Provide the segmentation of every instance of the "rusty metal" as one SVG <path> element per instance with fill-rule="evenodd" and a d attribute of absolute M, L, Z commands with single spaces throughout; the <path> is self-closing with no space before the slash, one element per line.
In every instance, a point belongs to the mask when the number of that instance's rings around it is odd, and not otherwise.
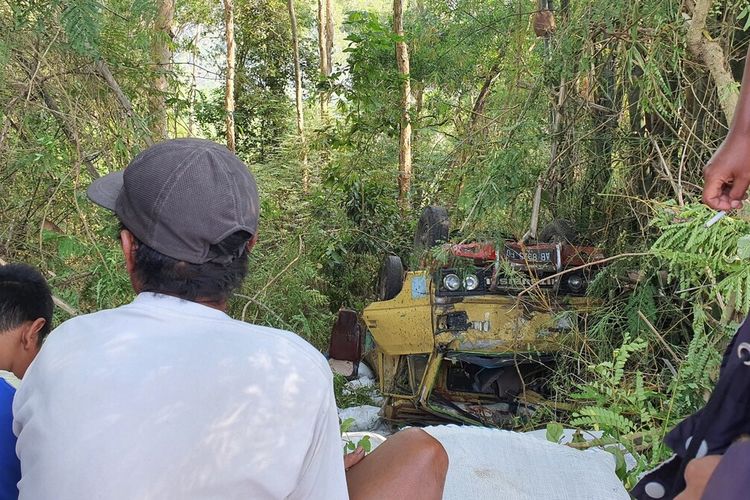
<path fill-rule="evenodd" d="M 329 362 L 334 370 L 349 378 L 357 377 L 359 362 L 362 356 L 365 334 L 365 330 L 356 312 L 350 309 L 341 308 L 333 327 L 329 343 Z"/>
<path fill-rule="evenodd" d="M 537 393 L 530 401 L 526 394 L 535 394 L 524 383 L 522 366 L 542 366 L 561 349 L 569 332 L 576 326 L 577 316 L 592 309 L 594 303 L 586 297 L 542 293 L 521 299 L 512 295 L 488 294 L 446 297 L 436 295 L 436 284 L 428 270 L 406 272 L 402 291 L 391 300 L 374 302 L 364 309 L 363 318 L 375 342 L 375 354 L 371 355 L 385 400 L 383 417 L 394 423 L 426 424 L 445 420 L 480 425 L 510 426 L 520 416 L 527 415 L 533 407 L 547 404 Z M 506 373 L 490 373 L 474 392 L 452 389 L 448 381 L 448 372 L 453 363 L 468 363 L 471 355 L 486 360 L 500 360 L 496 366 L 505 366 L 501 360 L 511 360 Z M 488 247 L 478 247 L 467 251 L 488 252 Z M 592 252 L 585 256 L 576 258 L 593 258 Z M 479 380 L 478 373 L 472 372 L 474 379 Z M 518 370 L 518 380 L 513 378 Z"/>

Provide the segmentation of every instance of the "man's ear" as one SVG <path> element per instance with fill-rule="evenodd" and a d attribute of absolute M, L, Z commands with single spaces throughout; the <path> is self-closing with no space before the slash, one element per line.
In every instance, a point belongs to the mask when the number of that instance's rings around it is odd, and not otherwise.
<path fill-rule="evenodd" d="M 39 342 L 39 334 L 46 324 L 46 319 L 42 318 L 38 318 L 32 322 L 29 327 L 24 329 L 21 334 L 21 343 L 24 350 L 37 349 Z"/>
<path fill-rule="evenodd" d="M 131 275 L 134 273 L 136 256 L 137 244 L 135 237 L 128 229 L 121 229 L 120 234 L 121 246 L 123 251 L 127 272 Z"/>

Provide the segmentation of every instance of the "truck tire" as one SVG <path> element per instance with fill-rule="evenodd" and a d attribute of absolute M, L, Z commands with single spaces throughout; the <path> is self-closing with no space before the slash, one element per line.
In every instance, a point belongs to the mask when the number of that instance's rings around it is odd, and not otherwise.
<path fill-rule="evenodd" d="M 438 206 L 428 206 L 423 211 L 416 228 L 414 240 L 414 251 L 415 255 L 420 256 L 425 251 L 442 242 L 446 242 L 449 238 L 450 224 L 448 213 L 444 207 Z"/>
<path fill-rule="evenodd" d="M 554 220 L 543 227 L 538 236 L 538 241 L 542 243 L 561 243 L 578 244 L 580 239 L 577 231 L 573 223 L 570 221 L 562 219 Z"/>
<path fill-rule="evenodd" d="M 391 255 L 387 255 L 384 260 L 380 272 L 378 286 L 378 296 L 379 300 L 391 300 L 399 294 L 403 286 L 404 276 L 404 271 L 401 259 L 397 256 Z"/>

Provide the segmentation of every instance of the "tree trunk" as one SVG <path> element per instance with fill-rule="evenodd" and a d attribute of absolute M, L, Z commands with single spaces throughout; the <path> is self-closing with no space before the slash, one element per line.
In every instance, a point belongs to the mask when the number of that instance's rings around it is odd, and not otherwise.
<path fill-rule="evenodd" d="M 497 61 L 493 64 L 485 78 L 477 98 L 472 109 L 472 114 L 469 123 L 468 130 L 468 134 L 472 134 L 476 129 L 479 122 L 484 116 L 484 110 L 493 85 L 500 75 L 500 62 L 503 58 L 503 54 L 501 54 Z"/>
<path fill-rule="evenodd" d="M 327 56 L 327 35 L 326 24 L 327 20 L 326 9 L 326 0 L 318 0 L 318 36 L 319 64 L 320 76 L 321 80 L 327 77 L 330 73 L 330 65 Z M 327 115 L 328 99 L 327 92 L 324 91 L 319 94 L 320 104 L 320 109 L 321 119 L 325 119 Z"/>
<path fill-rule="evenodd" d="M 102 58 L 94 63 L 94 68 L 99 76 L 105 81 L 116 97 L 127 117 L 132 120 L 135 116 L 130 99 L 126 96 L 106 63 Z M 147 129 L 145 128 L 140 120 L 136 120 L 136 124 L 144 131 L 143 139 L 147 146 L 152 146 L 154 142 Z"/>
<path fill-rule="evenodd" d="M 326 58 L 328 66 L 326 76 L 330 76 L 332 69 L 332 53 L 334 42 L 334 26 L 333 13 L 332 0 L 326 0 L 326 6 L 325 28 L 326 32 Z"/>
<path fill-rule="evenodd" d="M 704 37 L 704 32 L 706 28 L 706 20 L 712 4 L 712 0 L 696 0 L 692 10 L 689 2 L 685 2 L 692 17 L 686 36 L 687 46 L 692 55 L 706 66 L 716 86 L 720 104 L 728 124 L 732 122 L 739 96 L 739 92 L 737 84 L 728 68 L 727 59 L 720 44 L 714 40 Z"/>
<path fill-rule="evenodd" d="M 331 0 L 318 0 L 318 39 L 320 78 L 325 79 L 330 78 L 332 71 L 332 53 L 334 33 L 334 27 Z M 325 90 L 320 93 L 320 110 L 322 119 L 328 118 L 328 107 L 331 93 Z"/>
<path fill-rule="evenodd" d="M 410 96 L 411 92 L 409 75 L 410 73 L 408 47 L 404 40 L 403 17 L 403 0 L 393 0 L 393 33 L 401 39 L 396 42 L 396 57 L 399 73 L 402 79 L 401 90 L 401 110 L 399 152 L 399 201 L 403 209 L 408 206 L 408 195 L 410 188 L 412 172 L 412 162 L 411 139 L 412 133 L 410 113 Z"/>
<path fill-rule="evenodd" d="M 154 94 L 150 99 L 150 125 L 151 135 L 158 140 L 166 139 L 168 135 L 166 103 L 165 99 L 168 88 L 167 75 L 171 68 L 171 51 L 169 46 L 172 36 L 171 32 L 174 13 L 174 0 L 158 0 L 157 6 L 158 11 L 155 23 L 155 31 L 152 46 L 152 55 L 153 61 L 156 66 L 156 76 L 154 80 Z"/>
<path fill-rule="evenodd" d="M 234 86 L 235 80 L 235 51 L 234 28 L 234 17 L 233 0 L 223 0 L 224 5 L 226 41 L 226 59 L 227 67 L 226 71 L 225 100 L 225 118 L 226 128 L 227 148 L 234 153 L 236 149 L 234 112 L 235 112 Z"/>
<path fill-rule="evenodd" d="M 582 186 L 586 196 L 582 197 L 582 207 L 581 214 L 586 224 L 582 226 L 591 228 L 593 222 L 598 218 L 600 223 L 603 216 L 604 200 L 601 194 L 609 183 L 613 170 L 613 148 L 615 131 L 618 125 L 618 114 L 621 107 L 620 89 L 617 82 L 615 73 L 616 67 L 615 52 L 611 49 L 607 51 L 599 51 L 600 61 L 597 65 L 598 69 L 596 88 L 598 93 L 596 100 L 596 107 L 592 110 L 593 126 L 591 138 L 591 148 L 594 160 L 586 170 Z"/>
<path fill-rule="evenodd" d="M 303 192 L 308 194 L 309 188 L 310 178 L 307 159 L 307 151 L 304 130 L 304 119 L 302 93 L 302 79 L 299 52 L 299 47 L 296 16 L 294 8 L 294 0 L 287 0 L 288 9 L 290 18 L 295 74 L 296 119 L 297 131 L 299 136 L 301 148 L 302 178 Z"/>
<path fill-rule="evenodd" d="M 191 137 L 195 136 L 195 108 L 197 85 L 197 70 L 196 61 L 197 57 L 196 53 L 201 33 L 201 29 L 199 26 L 192 42 L 193 48 L 191 51 L 191 80 L 189 94 L 189 108 L 188 131 L 189 136 Z"/>

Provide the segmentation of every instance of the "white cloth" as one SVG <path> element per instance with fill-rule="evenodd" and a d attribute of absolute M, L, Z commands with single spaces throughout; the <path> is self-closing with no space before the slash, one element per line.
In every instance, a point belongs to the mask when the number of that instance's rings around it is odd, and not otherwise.
<path fill-rule="evenodd" d="M 578 451 L 569 447 L 540 440 L 532 436 L 496 429 L 449 425 L 429 427 L 423 429 L 441 443 L 449 456 L 449 464 L 443 500 L 483 499 L 522 500 L 628 500 L 630 497 L 614 472 L 615 465 L 614 456 L 603 450 Z"/>
<path fill-rule="evenodd" d="M 346 499 L 347 495 L 340 436 L 330 370 L 323 356 L 298 336 L 291 333 L 235 321 L 216 309 L 166 296 L 144 293 L 129 305 L 71 319 L 52 332 L 27 373 L 14 401 L 14 430 L 18 437 L 17 450 L 22 463 L 21 500 L 204 500 L 306 498 Z"/>

